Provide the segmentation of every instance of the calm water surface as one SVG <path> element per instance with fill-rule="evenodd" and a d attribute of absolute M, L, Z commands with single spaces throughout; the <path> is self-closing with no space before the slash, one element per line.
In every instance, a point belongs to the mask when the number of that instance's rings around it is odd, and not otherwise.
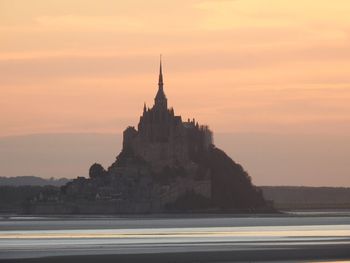
<path fill-rule="evenodd" d="M 0 258 L 9 258 L 32 257 L 52 255 L 60 255 L 122 253 L 154 253 L 190 251 L 234 251 L 285 248 L 299 248 L 323 246 L 349 246 L 349 259 L 350 257 L 350 217 L 346 215 L 334 216 L 330 214 L 324 214 L 320 216 L 302 216 L 226 217 L 202 217 L 190 218 L 186 217 L 168 218 L 136 217 L 130 218 L 98 217 L 3 217 L 0 221 Z"/>

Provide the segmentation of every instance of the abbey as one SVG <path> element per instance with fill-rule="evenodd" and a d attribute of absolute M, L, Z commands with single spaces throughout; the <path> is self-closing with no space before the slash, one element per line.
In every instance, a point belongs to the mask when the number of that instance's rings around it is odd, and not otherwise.
<path fill-rule="evenodd" d="M 152 164 L 153 168 L 158 171 L 167 166 L 180 165 L 186 167 L 190 167 L 196 159 L 197 155 L 205 151 L 208 151 L 209 147 L 213 143 L 212 138 L 212 133 L 207 126 L 199 125 L 194 119 L 183 122 L 181 116 L 176 116 L 173 108 L 168 109 L 168 104 L 164 89 L 162 69 L 162 65 L 160 61 L 160 68 L 158 86 L 158 90 L 154 100 L 154 104 L 152 108 L 148 108 L 144 104 L 143 112 L 138 125 L 138 131 L 133 127 L 129 127 L 124 131 L 123 138 L 123 149 L 132 151 L 136 154 Z"/>
<path fill-rule="evenodd" d="M 137 128 L 130 126 L 123 132 L 123 146 L 115 161 L 106 169 L 96 163 L 89 168 L 89 178 L 79 177 L 63 186 L 58 194 L 43 194 L 31 205 L 31 213 L 82 213 L 87 214 L 100 213 L 154 213 L 174 211 L 183 212 L 207 211 L 224 212 L 270 212 L 274 209 L 265 201 L 260 189 L 252 184 L 250 177 L 240 164 L 235 162 L 221 150 L 214 145 L 212 132 L 207 126 L 198 124 L 195 119 L 183 121 L 181 117 L 176 115 L 173 108 L 168 108 L 168 102 L 164 90 L 162 64 L 160 61 L 158 88 L 153 105 L 150 109 L 144 105 Z"/>

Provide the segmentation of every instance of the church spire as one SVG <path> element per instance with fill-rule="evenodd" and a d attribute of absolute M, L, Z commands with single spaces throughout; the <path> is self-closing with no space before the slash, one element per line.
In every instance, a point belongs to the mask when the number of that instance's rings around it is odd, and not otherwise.
<path fill-rule="evenodd" d="M 155 99 L 155 105 L 159 107 L 167 109 L 167 99 L 164 92 L 163 86 L 163 82 L 162 65 L 162 57 L 160 54 L 160 64 L 159 73 L 158 90 Z"/>

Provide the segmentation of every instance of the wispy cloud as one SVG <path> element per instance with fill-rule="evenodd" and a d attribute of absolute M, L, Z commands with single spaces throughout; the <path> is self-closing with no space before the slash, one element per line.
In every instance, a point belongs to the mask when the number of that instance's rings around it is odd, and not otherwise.
<path fill-rule="evenodd" d="M 107 125 L 109 120 L 126 118 L 135 123 L 143 102 L 152 103 L 155 89 L 159 52 L 164 54 L 166 90 L 171 103 L 180 113 L 189 117 L 196 117 L 212 126 L 217 130 L 273 130 L 286 132 L 292 129 L 319 132 L 330 130 L 342 132 L 350 131 L 345 123 L 350 112 L 347 101 L 350 95 L 350 17 L 350 3 L 346 0 L 320 1 L 305 0 L 301 1 L 269 0 L 202 1 L 198 0 L 169 2 L 157 0 L 147 1 L 123 1 L 101 0 L 98 4 L 93 1 L 44 0 L 22 1 L 14 0 L 10 2 L 1 2 L 0 15 L 0 110 L 5 113 L 0 116 L 0 135 L 8 134 L 47 131 L 75 131 L 88 130 L 121 129 L 118 125 Z M 102 121 L 103 125 L 93 125 Z"/>

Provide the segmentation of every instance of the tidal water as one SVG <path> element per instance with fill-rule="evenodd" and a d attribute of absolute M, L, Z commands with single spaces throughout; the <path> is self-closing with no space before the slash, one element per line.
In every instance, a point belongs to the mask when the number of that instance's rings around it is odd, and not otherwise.
<path fill-rule="evenodd" d="M 270 251 L 277 254 L 282 250 L 300 252 L 301 257 L 305 253 L 312 259 L 311 251 L 315 251 L 315 259 L 350 258 L 350 215 L 346 214 L 322 213 L 321 215 L 292 213 L 287 215 L 267 216 L 220 216 L 206 215 L 193 217 L 177 215 L 170 217 L 154 217 L 150 216 L 140 217 L 110 217 L 106 216 L 84 217 L 35 217 L 7 216 L 0 218 L 0 259 L 38 258 L 52 256 L 93 255 L 147 254 L 154 253 L 162 254 L 167 253 L 233 252 L 250 251 L 256 253 L 263 251 Z"/>

